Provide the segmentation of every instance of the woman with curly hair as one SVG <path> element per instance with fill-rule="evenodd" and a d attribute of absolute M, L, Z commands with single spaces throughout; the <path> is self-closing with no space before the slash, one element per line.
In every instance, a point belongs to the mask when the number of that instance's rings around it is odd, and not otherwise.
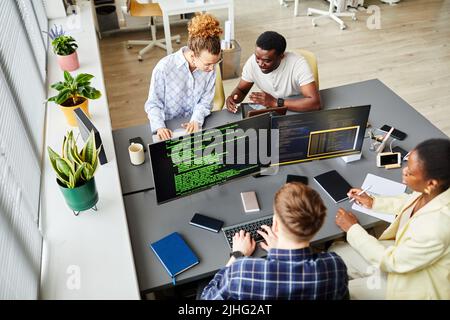
<path fill-rule="evenodd" d="M 219 21 L 209 14 L 198 14 L 188 23 L 188 43 L 178 51 L 161 59 L 155 67 L 152 74 L 148 100 L 145 105 L 145 109 L 148 115 L 152 132 L 157 134 L 158 138 L 162 140 L 171 139 L 172 131 L 165 127 L 165 121 L 179 117 L 190 117 L 190 122 L 182 124 L 188 134 L 197 131 L 203 124 L 204 118 L 210 114 L 215 90 L 215 67 L 221 60 L 220 34 L 223 32 L 219 25 Z"/>

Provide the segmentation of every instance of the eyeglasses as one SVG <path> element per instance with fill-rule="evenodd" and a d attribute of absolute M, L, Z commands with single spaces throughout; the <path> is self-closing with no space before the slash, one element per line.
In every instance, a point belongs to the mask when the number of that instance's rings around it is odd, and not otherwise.
<path fill-rule="evenodd" d="M 221 56 L 219 60 L 215 63 L 209 63 L 207 64 L 202 61 L 199 57 L 196 57 L 203 65 L 204 66 L 207 68 L 213 67 L 222 62 L 223 60 L 223 56 L 221 53 Z"/>

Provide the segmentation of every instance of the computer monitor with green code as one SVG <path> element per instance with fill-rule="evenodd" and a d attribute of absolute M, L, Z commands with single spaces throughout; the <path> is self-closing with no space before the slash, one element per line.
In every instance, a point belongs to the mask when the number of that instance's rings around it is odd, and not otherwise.
<path fill-rule="evenodd" d="M 263 161 L 260 155 L 270 155 L 270 114 L 264 114 L 239 121 L 169 140 L 159 142 L 149 145 L 157 203 L 159 204 L 192 194 L 246 175 L 259 173 L 261 168 L 270 164 Z"/>

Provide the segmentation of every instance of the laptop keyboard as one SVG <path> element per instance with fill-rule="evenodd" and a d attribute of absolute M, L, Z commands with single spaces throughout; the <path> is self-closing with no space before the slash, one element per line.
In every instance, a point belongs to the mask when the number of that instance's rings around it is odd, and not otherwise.
<path fill-rule="evenodd" d="M 257 219 L 226 227 L 221 229 L 225 236 L 229 245 L 230 249 L 232 249 L 233 239 L 234 234 L 241 230 L 245 230 L 245 231 L 250 233 L 252 238 L 257 242 L 265 240 L 257 232 L 257 230 L 261 230 L 262 225 L 272 226 L 272 221 L 273 215 L 270 215 Z"/>

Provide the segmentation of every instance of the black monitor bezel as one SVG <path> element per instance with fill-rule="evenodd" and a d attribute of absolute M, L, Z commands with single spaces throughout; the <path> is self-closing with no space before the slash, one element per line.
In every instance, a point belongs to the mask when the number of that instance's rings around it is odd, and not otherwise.
<path fill-rule="evenodd" d="M 244 175 L 236 177 L 226 181 L 210 186 L 206 186 L 195 190 L 195 191 L 174 197 L 167 200 L 159 201 L 158 197 L 154 171 L 153 170 L 151 147 L 166 142 L 164 141 L 159 141 L 157 142 L 148 144 L 149 156 L 152 173 L 152 176 L 155 194 L 157 205 L 159 205 L 190 196 L 195 194 L 212 188 L 217 185 L 225 184 L 243 178 L 256 174 L 261 173 L 261 169 L 269 167 L 271 165 L 263 165 L 259 164 L 259 167 L 255 170 Z M 172 139 L 180 139 L 189 135 L 191 136 L 202 133 L 209 130 L 227 125 L 231 125 L 236 123 L 240 123 L 246 121 L 253 121 L 256 119 L 265 117 L 268 118 L 269 124 L 269 132 L 271 128 L 271 121 L 272 115 L 269 113 L 259 115 L 239 120 L 233 122 L 229 122 L 216 127 L 206 128 L 198 132 L 178 137 Z"/>
<path fill-rule="evenodd" d="M 306 115 L 310 116 L 311 114 L 318 113 L 323 113 L 324 111 L 328 111 L 345 110 L 355 108 L 368 108 L 367 121 L 370 115 L 371 104 L 364 104 L 366 105 L 350 106 L 344 107 L 330 108 L 313 111 L 302 113 L 289 114 L 284 116 L 275 116 L 271 117 L 271 128 L 273 128 L 273 121 L 279 118 L 292 117 L 300 117 L 306 114 Z M 312 161 L 324 159 L 328 159 L 340 157 L 357 154 L 361 152 L 362 150 L 363 143 L 361 143 L 361 149 L 357 150 L 340 153 L 336 153 L 331 155 L 318 157 L 314 157 L 306 159 L 294 160 L 275 163 L 270 166 L 282 166 Z"/>
<path fill-rule="evenodd" d="M 100 148 L 100 150 L 98 154 L 100 165 L 104 165 L 104 164 L 108 163 L 102 139 L 100 133 L 93 123 L 80 107 L 74 110 L 76 120 L 79 128 L 80 134 L 85 142 L 87 141 L 90 132 L 93 131 L 94 133 L 95 144 L 97 149 Z M 85 132 L 87 134 L 85 137 Z"/>

